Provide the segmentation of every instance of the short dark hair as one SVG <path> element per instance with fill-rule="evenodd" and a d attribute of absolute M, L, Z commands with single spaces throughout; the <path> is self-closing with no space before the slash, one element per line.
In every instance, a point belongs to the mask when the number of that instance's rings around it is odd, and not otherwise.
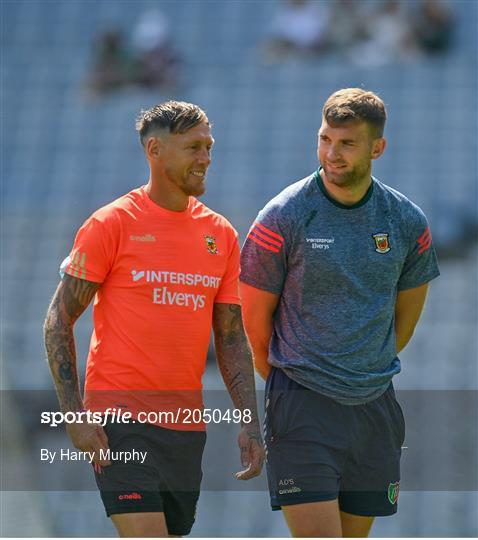
<path fill-rule="evenodd" d="M 333 127 L 349 123 L 363 122 L 368 124 L 371 129 L 372 137 L 379 138 L 383 136 L 384 129 L 386 118 L 386 111 L 384 102 L 373 92 L 364 90 L 360 88 L 346 88 L 334 92 L 326 101 L 323 108 L 322 114 L 327 123 Z"/>
<path fill-rule="evenodd" d="M 144 145 L 148 135 L 154 130 L 167 130 L 172 134 L 184 133 L 202 122 L 206 122 L 209 126 L 209 121 L 205 112 L 199 107 L 191 103 L 174 101 L 167 101 L 146 110 L 142 110 L 136 120 L 136 129 L 139 133 L 141 144 Z"/>

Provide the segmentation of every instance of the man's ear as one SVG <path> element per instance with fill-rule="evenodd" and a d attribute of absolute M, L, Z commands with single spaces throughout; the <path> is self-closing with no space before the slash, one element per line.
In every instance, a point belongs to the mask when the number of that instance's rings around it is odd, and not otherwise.
<path fill-rule="evenodd" d="M 146 142 L 145 149 L 146 156 L 150 160 L 156 160 L 160 157 L 161 141 L 158 137 L 149 137 Z"/>
<path fill-rule="evenodd" d="M 371 157 L 373 160 L 377 159 L 384 153 L 387 143 L 386 139 L 382 137 L 383 138 L 375 139 L 373 142 Z"/>

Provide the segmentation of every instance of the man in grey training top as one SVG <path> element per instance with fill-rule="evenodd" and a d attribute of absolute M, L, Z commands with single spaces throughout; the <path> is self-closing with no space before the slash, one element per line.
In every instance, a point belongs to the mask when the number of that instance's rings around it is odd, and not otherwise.
<path fill-rule="evenodd" d="M 440 275 L 429 228 L 422 210 L 404 196 L 371 176 L 371 162 L 383 154 L 386 144 L 383 134 L 386 113 L 383 101 L 372 92 L 354 88 L 336 91 L 324 104 L 317 155 L 322 166 L 310 176 L 289 186 L 265 206 L 252 226 L 242 251 L 241 287 L 246 329 L 253 349 L 257 371 L 266 379 L 266 421 L 267 467 L 272 509 L 282 509 L 293 536 L 367 536 L 375 517 L 396 513 L 400 476 L 400 458 L 404 435 L 404 419 L 390 380 L 401 370 L 397 354 L 408 344 L 422 311 L 429 281 Z"/>

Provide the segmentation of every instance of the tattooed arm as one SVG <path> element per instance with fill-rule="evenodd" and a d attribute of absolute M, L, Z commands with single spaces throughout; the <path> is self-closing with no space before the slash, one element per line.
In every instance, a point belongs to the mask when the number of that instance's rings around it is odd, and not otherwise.
<path fill-rule="evenodd" d="M 77 319 L 86 309 L 99 287 L 99 284 L 75 278 L 66 274 L 57 289 L 47 313 L 44 329 L 44 338 L 50 367 L 62 411 L 82 411 L 83 403 L 80 395 L 79 382 L 76 361 L 76 354 L 73 327 Z"/>
<path fill-rule="evenodd" d="M 44 327 L 44 339 L 50 368 L 62 412 L 80 412 L 83 408 L 83 403 L 80 392 L 76 358 L 76 352 L 73 327 L 77 319 L 85 310 L 99 288 L 100 284 L 76 278 L 65 274 L 56 291 L 48 310 Z M 97 452 L 100 448 L 107 449 L 107 438 L 102 428 L 98 425 L 77 423 L 67 425 L 67 431 L 74 445 L 81 450 Z M 106 465 L 110 463 L 95 457 L 95 461 L 101 465 Z"/>
<path fill-rule="evenodd" d="M 227 388 L 235 407 L 243 411 L 248 408 L 251 412 L 252 422 L 243 424 L 238 440 L 241 453 L 241 462 L 246 469 L 236 474 L 236 478 L 243 480 L 249 479 L 260 474 L 264 458 L 257 408 L 253 365 L 251 352 L 243 327 L 241 309 L 240 305 L 214 303 L 213 319 L 214 339 L 218 365 Z"/>

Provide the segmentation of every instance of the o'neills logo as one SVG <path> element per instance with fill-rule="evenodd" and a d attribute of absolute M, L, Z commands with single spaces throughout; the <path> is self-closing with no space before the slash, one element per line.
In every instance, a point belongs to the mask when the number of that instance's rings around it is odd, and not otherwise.
<path fill-rule="evenodd" d="M 154 235 L 150 234 L 146 234 L 141 236 L 137 235 L 130 235 L 129 239 L 133 241 L 144 242 L 156 242 L 156 238 Z"/>
<path fill-rule="evenodd" d="M 120 495 L 118 496 L 118 500 L 141 500 L 142 498 L 142 497 L 139 493 L 135 492 L 134 492 L 130 494 L 126 494 Z"/>

